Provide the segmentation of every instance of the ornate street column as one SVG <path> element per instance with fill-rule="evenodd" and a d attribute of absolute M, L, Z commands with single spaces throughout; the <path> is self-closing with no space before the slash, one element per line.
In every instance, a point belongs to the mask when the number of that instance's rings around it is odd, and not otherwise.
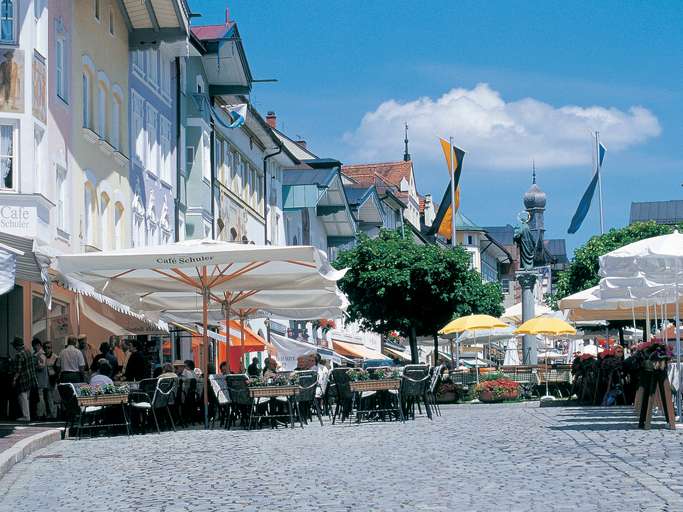
<path fill-rule="evenodd" d="M 535 317 L 535 307 L 534 288 L 538 275 L 536 271 L 532 270 L 523 270 L 516 272 L 516 277 L 522 289 L 522 321 L 524 322 Z M 524 335 L 522 347 L 523 361 L 523 365 L 536 365 L 538 361 L 537 340 L 535 335 Z"/>

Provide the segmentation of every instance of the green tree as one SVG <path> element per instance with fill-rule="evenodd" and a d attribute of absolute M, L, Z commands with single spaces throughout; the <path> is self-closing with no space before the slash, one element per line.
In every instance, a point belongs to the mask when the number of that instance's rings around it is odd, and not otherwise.
<path fill-rule="evenodd" d="M 385 334 L 395 330 L 410 338 L 412 361 L 417 361 L 417 335 L 436 335 L 439 329 L 454 317 L 475 313 L 484 313 L 499 316 L 503 312 L 501 288 L 497 283 L 483 283 L 480 274 L 470 268 L 470 255 L 460 247 L 453 250 L 433 245 L 418 245 L 410 238 L 402 238 L 400 232 L 383 230 L 377 238 L 372 239 L 362 234 L 353 249 L 341 253 L 335 262 L 336 268 L 350 268 L 338 285 L 351 301 L 348 311 L 351 320 L 358 321 L 363 329 Z"/>
<path fill-rule="evenodd" d="M 567 296 L 598 284 L 600 280 L 599 272 L 599 257 L 607 253 L 634 242 L 648 238 L 673 232 L 674 226 L 657 224 L 653 221 L 641 223 L 635 223 L 621 229 L 612 229 L 603 235 L 595 236 L 575 251 L 573 260 L 567 269 L 560 274 L 555 292 L 548 300 L 549 305 L 556 309 L 558 301 Z"/>

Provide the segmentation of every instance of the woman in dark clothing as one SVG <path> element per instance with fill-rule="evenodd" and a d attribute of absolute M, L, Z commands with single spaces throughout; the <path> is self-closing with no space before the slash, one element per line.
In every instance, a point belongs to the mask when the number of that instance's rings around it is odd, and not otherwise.
<path fill-rule="evenodd" d="M 149 377 L 149 369 L 141 347 L 140 343 L 134 343 L 131 348 L 131 353 L 126 368 L 125 375 L 126 381 L 138 381 Z"/>

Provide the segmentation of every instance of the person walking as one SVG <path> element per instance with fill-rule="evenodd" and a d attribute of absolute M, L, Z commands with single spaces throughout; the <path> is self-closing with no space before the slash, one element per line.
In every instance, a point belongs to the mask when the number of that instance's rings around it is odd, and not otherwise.
<path fill-rule="evenodd" d="M 142 343 L 136 340 L 131 347 L 131 354 L 126 366 L 125 377 L 127 381 L 138 381 L 150 377 L 150 368 L 142 351 L 143 347 Z"/>
<path fill-rule="evenodd" d="M 32 342 L 34 358 L 35 358 L 35 368 L 37 383 L 37 398 L 36 415 L 38 420 L 44 420 L 47 416 L 46 396 L 49 391 L 49 380 L 47 364 L 47 360 L 41 340 L 35 337 Z"/>
<path fill-rule="evenodd" d="M 33 353 L 24 347 L 23 338 L 15 337 L 12 344 L 16 352 L 14 359 L 14 371 L 13 386 L 17 395 L 18 404 L 22 415 L 17 421 L 30 422 L 30 415 L 29 398 L 31 390 L 37 388 L 37 382 L 35 364 Z"/>
<path fill-rule="evenodd" d="M 58 356 L 53 352 L 52 341 L 45 341 L 43 347 L 46 358 L 46 365 L 48 374 L 49 388 L 46 392 L 46 396 L 47 414 L 50 419 L 56 419 L 57 413 L 55 402 L 55 391 L 58 380 L 58 369 L 57 364 Z"/>
<path fill-rule="evenodd" d="M 78 339 L 74 336 L 67 337 L 67 346 L 60 354 L 56 365 L 59 371 L 59 383 L 80 383 L 85 382 L 85 360 L 83 354 L 77 347 Z"/>

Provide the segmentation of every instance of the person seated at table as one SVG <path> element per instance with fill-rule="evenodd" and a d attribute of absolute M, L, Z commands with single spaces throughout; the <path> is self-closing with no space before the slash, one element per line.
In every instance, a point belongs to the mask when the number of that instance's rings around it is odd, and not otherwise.
<path fill-rule="evenodd" d="M 263 377 L 264 381 L 265 380 L 271 379 L 277 376 L 277 371 L 278 365 L 276 360 L 273 357 L 267 358 L 268 366 L 264 368 Z"/>
<path fill-rule="evenodd" d="M 100 353 L 94 356 L 91 367 L 95 372 L 98 367 L 98 361 L 102 359 L 106 359 L 110 364 L 112 368 L 112 376 L 117 374 L 119 370 L 118 361 L 115 355 L 111 350 L 111 347 L 108 342 L 103 342 L 100 346 Z"/>
<path fill-rule="evenodd" d="M 219 366 L 219 369 L 220 375 L 225 376 L 230 374 L 229 367 L 227 361 L 223 361 Z"/>
<path fill-rule="evenodd" d="M 186 367 L 186 361 L 178 360 L 173 362 L 173 366 L 176 376 L 180 379 L 188 380 L 192 379 L 196 379 L 195 373 Z"/>
<path fill-rule="evenodd" d="M 90 379 L 90 385 L 95 386 L 99 386 L 113 384 L 113 382 L 110 376 L 112 373 L 112 369 L 111 365 L 107 359 L 102 358 L 97 361 L 96 371 L 92 375 Z"/>
<path fill-rule="evenodd" d="M 173 365 L 169 363 L 165 363 L 161 368 L 162 372 L 158 375 L 158 378 L 177 378 Z"/>
<path fill-rule="evenodd" d="M 259 377 L 261 372 L 258 366 L 258 358 L 254 357 L 252 360 L 251 364 L 248 366 L 247 371 L 247 375 L 250 377 Z"/>

